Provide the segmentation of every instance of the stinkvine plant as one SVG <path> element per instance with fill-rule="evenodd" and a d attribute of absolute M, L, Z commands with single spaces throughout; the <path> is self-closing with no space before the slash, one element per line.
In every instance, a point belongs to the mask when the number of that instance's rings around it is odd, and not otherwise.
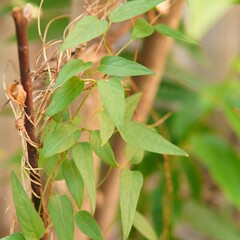
<path fill-rule="evenodd" d="M 141 123 L 134 121 L 133 116 L 141 97 L 141 93 L 128 94 L 131 87 L 131 81 L 130 77 L 135 76 L 156 74 L 151 70 L 132 60 L 119 56 L 130 43 L 149 36 L 155 31 L 182 41 L 193 43 L 193 41 L 181 33 L 163 24 L 154 24 L 154 21 L 150 22 L 143 17 L 137 18 L 160 4 L 164 0 L 135 0 L 118 6 L 106 5 L 98 16 L 83 15 L 73 20 L 64 33 L 64 39 L 46 42 L 47 31 L 50 26 L 51 21 L 42 35 L 40 17 L 38 17 L 39 36 L 42 42 L 42 49 L 36 61 L 43 59 L 34 72 L 29 70 L 27 34 L 27 26 L 30 14 L 29 4 L 23 11 L 20 7 L 14 8 L 13 15 L 15 21 L 18 45 L 21 80 L 9 86 L 8 96 L 17 106 L 20 113 L 17 117 L 17 126 L 21 134 L 23 142 L 23 148 L 22 169 L 30 182 L 32 196 L 31 201 L 16 173 L 12 172 L 12 189 L 17 218 L 22 232 L 13 234 L 6 239 L 47 239 L 49 234 L 55 231 L 59 240 L 74 239 L 74 221 L 82 233 L 95 240 L 105 239 L 94 217 L 96 206 L 96 180 L 93 153 L 110 169 L 115 168 L 121 169 L 120 180 L 120 212 L 123 235 L 123 239 L 127 239 L 133 224 L 147 239 L 156 239 L 156 236 L 140 213 L 136 211 L 138 200 L 144 179 L 140 171 L 131 171 L 131 164 L 137 164 L 142 160 L 144 150 L 165 155 L 187 156 L 187 153 L 164 138 L 154 129 Z M 99 93 L 102 105 L 95 113 L 99 118 L 100 126 L 98 130 L 89 129 L 81 124 L 84 117 L 79 113 L 90 95 L 96 88 Z M 133 25 L 130 40 L 116 53 L 108 44 L 107 35 L 115 23 L 120 23 L 133 18 Z M 126 144 L 125 155 L 128 162 L 124 165 L 120 165 L 115 158 L 110 142 L 112 136 L 118 132 Z M 90 44 L 96 39 L 100 42 L 96 52 L 103 47 L 105 55 L 98 61 L 93 60 L 87 62 L 80 58 L 83 45 Z M 64 180 L 74 202 L 61 190 L 54 190 L 53 185 L 56 180 Z M 92 209 L 88 211 L 82 209 L 82 204 L 85 199 L 84 188 Z M 33 84 L 44 76 L 44 87 L 33 91 Z M 80 140 L 81 135 L 87 133 L 89 141 Z M 146 225 L 147 232 L 142 229 L 141 224 Z M 107 174 L 103 181 L 108 181 Z M 40 7 L 41 12 L 42 1 Z"/>

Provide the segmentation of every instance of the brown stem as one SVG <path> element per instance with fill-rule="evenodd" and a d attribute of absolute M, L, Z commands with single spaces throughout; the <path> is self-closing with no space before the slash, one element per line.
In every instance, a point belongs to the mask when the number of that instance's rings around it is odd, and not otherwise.
<path fill-rule="evenodd" d="M 27 95 L 25 103 L 26 107 L 25 108 L 25 113 L 24 126 L 27 133 L 32 143 L 36 143 L 35 131 L 34 120 L 33 101 L 32 90 L 32 85 L 30 72 L 29 59 L 28 47 L 27 30 L 28 20 L 27 16 L 24 16 L 23 10 L 19 7 L 13 8 L 12 14 L 15 24 L 16 30 L 16 34 L 18 46 L 19 64 L 20 69 L 21 81 L 23 87 Z M 32 192 L 32 201 L 36 210 L 38 211 L 40 206 L 41 194 L 41 183 L 39 174 L 38 170 L 38 154 L 37 149 L 28 142 L 27 143 L 27 149 L 28 161 L 30 165 L 30 176 Z M 42 211 L 41 214 L 42 217 Z"/>

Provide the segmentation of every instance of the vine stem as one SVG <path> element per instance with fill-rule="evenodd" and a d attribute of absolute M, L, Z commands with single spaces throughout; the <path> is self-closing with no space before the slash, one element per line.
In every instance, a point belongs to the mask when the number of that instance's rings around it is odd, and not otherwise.
<path fill-rule="evenodd" d="M 36 143 L 35 129 L 34 120 L 33 101 L 32 90 L 32 86 L 30 70 L 29 61 L 28 41 L 27 34 L 27 27 L 29 19 L 30 13 L 27 7 L 23 11 L 23 9 L 19 7 L 15 7 L 12 12 L 13 17 L 16 29 L 16 35 L 18 47 L 19 67 L 20 69 L 21 83 L 27 95 L 25 103 L 25 113 L 24 126 L 27 133 L 29 137 L 31 142 Z M 30 179 L 31 183 L 32 197 L 32 201 L 36 210 L 38 211 L 40 206 L 41 196 L 42 192 L 42 188 L 40 176 L 38 170 L 38 153 L 36 147 L 35 147 L 27 141 L 27 156 L 30 167 L 29 174 Z M 43 219 L 43 211 L 40 214 Z"/>

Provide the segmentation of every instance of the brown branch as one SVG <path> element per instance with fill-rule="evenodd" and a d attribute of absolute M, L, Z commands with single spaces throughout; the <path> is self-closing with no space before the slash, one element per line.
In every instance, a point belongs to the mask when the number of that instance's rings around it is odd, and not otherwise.
<path fill-rule="evenodd" d="M 29 60 L 28 44 L 27 33 L 28 17 L 26 12 L 24 16 L 23 10 L 19 7 L 13 8 L 12 15 L 15 23 L 18 48 L 19 63 L 21 79 L 21 83 L 27 95 L 25 103 L 26 107 L 25 108 L 25 113 L 24 126 L 26 131 L 29 138 L 32 143 L 36 143 L 34 120 L 33 102 L 31 77 L 30 73 Z M 28 161 L 30 165 L 30 176 L 32 192 L 32 201 L 36 210 L 38 211 L 40 206 L 41 196 L 41 182 L 38 170 L 38 153 L 36 148 L 31 144 L 27 140 L 27 149 Z M 42 217 L 42 211 L 41 214 Z"/>
<path fill-rule="evenodd" d="M 144 43 L 142 50 L 137 61 L 156 72 L 156 75 L 142 76 L 133 78 L 134 83 L 143 94 L 142 98 L 137 109 L 137 116 L 139 121 L 146 121 L 152 107 L 164 70 L 165 62 L 173 40 L 170 38 L 155 32 L 154 34 L 147 38 Z M 104 204 L 97 209 L 96 214 L 96 218 L 103 230 L 106 230 L 113 220 L 116 213 L 116 208 L 119 198 L 119 170 L 114 170 L 106 182 L 102 185 L 101 190 L 104 196 Z M 159 18 L 159 21 L 173 28 L 177 27 L 181 17 L 184 0 L 173 0 L 174 4 L 172 6 L 168 15 Z M 124 143 L 118 135 L 114 140 L 113 147 L 116 157 L 120 165 L 123 165 L 126 161 L 124 157 Z M 105 239 L 109 239 L 110 233 L 105 235 Z"/>

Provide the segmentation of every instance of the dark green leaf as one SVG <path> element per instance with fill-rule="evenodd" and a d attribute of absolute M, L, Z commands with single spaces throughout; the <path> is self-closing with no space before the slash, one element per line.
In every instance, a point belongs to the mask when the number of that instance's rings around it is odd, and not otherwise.
<path fill-rule="evenodd" d="M 127 2 L 118 7 L 111 12 L 109 18 L 111 22 L 121 22 L 125 20 L 129 19 L 144 13 L 150 10 L 165 0 L 136 0 L 134 1 Z"/>
<path fill-rule="evenodd" d="M 145 20 L 141 18 L 139 18 L 139 20 L 138 18 L 134 24 L 134 28 L 133 29 L 131 38 L 133 39 L 140 38 L 144 38 L 151 35 L 154 31 L 154 27 L 151 25 Z"/>
<path fill-rule="evenodd" d="M 103 237 L 100 229 L 98 225 L 93 217 L 89 212 L 85 211 L 79 211 L 75 216 L 75 220 L 78 227 L 81 231 L 89 237 L 94 240 L 103 240 Z"/>
<path fill-rule="evenodd" d="M 134 217 L 133 225 L 143 236 L 150 240 L 156 240 L 158 239 L 156 234 L 151 226 L 142 214 L 140 214 L 137 210 Z"/>
<path fill-rule="evenodd" d="M 42 220 L 40 216 L 35 209 L 31 201 L 27 195 L 20 182 L 14 172 L 12 172 L 12 177 L 11 175 L 12 183 L 12 188 L 13 198 L 16 210 L 18 220 L 23 234 L 25 239 L 28 240 L 37 240 L 40 238 L 44 235 L 44 225 Z"/>
<path fill-rule="evenodd" d="M 101 142 L 100 133 L 97 129 L 96 131 L 91 131 L 90 134 L 90 143 L 94 151 L 101 160 L 107 164 L 108 164 L 112 166 L 117 167 L 118 165 L 115 159 L 115 157 L 112 149 L 109 143 L 107 142 L 106 144 L 102 145 Z"/>
<path fill-rule="evenodd" d="M 69 190 L 75 201 L 78 207 L 81 208 L 84 196 L 84 183 L 79 171 L 76 166 L 73 160 L 66 160 L 62 165 L 62 172 Z"/>
<path fill-rule="evenodd" d="M 14 233 L 14 234 L 1 238 L 0 240 L 25 240 L 25 239 L 22 233 Z"/>
<path fill-rule="evenodd" d="M 100 113 L 99 111 L 100 128 L 100 133 L 101 141 L 102 141 L 101 145 L 104 145 L 109 140 L 113 133 L 115 128 L 115 125 L 109 115 L 106 111 L 101 111 Z"/>
<path fill-rule="evenodd" d="M 83 179 L 88 194 L 92 209 L 92 213 L 93 212 L 95 211 L 96 203 L 96 191 L 94 169 L 93 161 L 92 150 L 88 142 L 83 142 L 75 145 L 72 149 L 72 156 L 75 163 Z"/>
<path fill-rule="evenodd" d="M 66 82 L 63 85 L 55 94 L 53 94 L 51 101 L 46 113 L 47 116 L 52 116 L 64 110 L 70 103 L 74 101 L 75 98 L 79 96 L 79 94 L 83 91 L 84 87 L 84 82 L 79 78 L 75 76 L 71 78 Z"/>
<path fill-rule="evenodd" d="M 184 156 L 188 156 L 187 153 L 182 150 L 162 137 L 162 136 L 150 128 L 147 127 L 142 124 L 135 122 L 126 122 L 123 126 L 120 132 L 121 135 L 126 142 L 136 147 L 144 150 L 161 154 L 176 155 Z"/>
<path fill-rule="evenodd" d="M 80 130 L 74 126 L 65 124 L 58 124 L 56 131 L 53 131 L 51 135 L 47 135 L 45 139 L 43 148 L 44 156 L 46 158 L 65 151 L 72 147 L 78 140 L 80 136 Z"/>
<path fill-rule="evenodd" d="M 128 237 L 133 223 L 137 205 L 140 193 L 143 183 L 143 177 L 141 173 L 137 171 L 130 171 L 130 170 L 126 168 L 122 170 L 120 177 L 120 202 L 121 218 L 123 230 L 123 239 L 126 240 Z"/>
<path fill-rule="evenodd" d="M 75 47 L 81 44 L 91 40 L 103 34 L 107 31 L 108 26 L 108 22 L 104 20 L 99 20 L 97 17 L 93 16 L 85 16 L 77 22 L 73 29 L 70 32 L 67 37 L 64 41 L 60 48 L 60 51 L 63 51 L 67 49 Z"/>
<path fill-rule="evenodd" d="M 161 23 L 160 23 L 156 25 L 155 24 L 154 28 L 156 31 L 166 36 L 168 36 L 180 41 L 181 41 L 193 44 L 198 44 L 198 43 L 182 33 L 177 30 L 174 29 L 168 26 Z"/>
<path fill-rule="evenodd" d="M 73 239 L 74 233 L 74 214 L 72 204 L 71 202 L 66 195 L 54 195 L 50 197 L 48 207 L 49 213 L 55 230 L 58 236 L 58 240 L 64 240 L 68 239 L 69 240 Z"/>
<path fill-rule="evenodd" d="M 54 88 L 55 89 L 66 82 L 66 81 L 74 76 L 75 76 L 80 73 L 92 67 L 93 63 L 92 62 L 88 62 L 86 63 L 79 59 L 73 59 L 63 66 L 63 67 L 60 71 L 57 78 L 55 83 Z"/>
<path fill-rule="evenodd" d="M 124 90 L 122 85 L 120 81 L 116 78 L 112 78 L 107 81 L 102 80 L 98 81 L 98 89 L 104 106 L 109 115 L 115 124 L 117 128 L 120 128 L 123 123 L 125 108 Z"/>
<path fill-rule="evenodd" d="M 152 75 L 156 74 L 153 71 L 142 65 L 133 61 L 125 59 L 125 58 L 117 56 L 106 56 L 101 59 L 99 68 L 97 69 L 101 72 L 108 75 L 121 77 L 132 76 L 148 75 Z"/>
<path fill-rule="evenodd" d="M 229 200 L 237 206 L 240 207 L 240 190 L 238 182 L 239 182 L 240 170 L 240 161 L 239 157 L 231 146 L 231 145 L 218 136 L 211 134 L 202 134 L 192 138 L 190 142 L 191 144 L 192 154 L 198 157 L 198 158 L 207 168 L 210 171 L 211 175 L 216 182 L 224 191 Z"/>
<path fill-rule="evenodd" d="M 135 94 L 130 96 L 125 99 L 126 104 L 126 108 L 124 117 L 124 121 L 126 121 L 126 122 L 131 120 L 138 104 L 141 98 L 142 94 L 143 93 L 137 93 Z"/>

